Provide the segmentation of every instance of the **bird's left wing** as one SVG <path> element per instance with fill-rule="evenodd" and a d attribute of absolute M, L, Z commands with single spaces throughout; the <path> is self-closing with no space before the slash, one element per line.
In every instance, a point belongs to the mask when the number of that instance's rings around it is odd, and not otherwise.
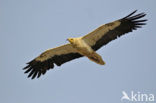
<path fill-rule="evenodd" d="M 148 20 L 141 20 L 139 19 L 143 17 L 147 14 L 142 13 L 132 16 L 136 11 L 133 12 L 127 16 L 123 18 L 107 24 L 101 26 L 92 32 L 88 34 L 81 38 L 88 44 L 88 45 L 92 47 L 92 49 L 96 51 L 97 50 L 104 45 L 105 45 L 111 41 L 125 34 L 125 33 L 132 32 L 132 30 L 136 30 L 137 28 L 141 28 L 142 25 L 146 25 L 145 24 L 144 22 Z"/>
<path fill-rule="evenodd" d="M 52 69 L 54 66 L 55 63 L 58 67 L 59 66 L 64 63 L 77 58 L 81 57 L 83 56 L 76 52 L 76 51 L 72 46 L 71 44 L 67 44 L 59 47 L 58 47 L 47 50 L 33 60 L 27 63 L 28 65 L 24 68 L 22 69 L 26 70 L 25 73 L 29 73 L 28 77 L 31 77 L 33 80 L 35 77 L 39 78 L 40 76 L 45 74 L 47 70 Z"/>

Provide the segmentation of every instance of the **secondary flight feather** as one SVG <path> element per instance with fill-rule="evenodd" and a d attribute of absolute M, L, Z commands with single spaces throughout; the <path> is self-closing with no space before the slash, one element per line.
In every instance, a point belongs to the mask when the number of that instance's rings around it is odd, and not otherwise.
<path fill-rule="evenodd" d="M 60 66 L 65 63 L 74 59 L 79 58 L 84 56 L 88 58 L 90 60 L 98 64 L 102 65 L 106 64 L 105 63 L 102 58 L 98 53 L 96 53 L 97 50 L 111 41 L 127 33 L 142 27 L 142 25 L 143 25 L 147 24 L 144 22 L 148 20 L 144 19 L 140 19 L 146 15 L 145 13 L 141 13 L 134 15 L 135 12 L 136 14 L 136 10 L 124 18 L 123 18 L 110 23 L 108 23 L 99 27 L 90 33 L 82 37 L 74 38 L 68 38 L 69 43 L 55 48 L 49 49 L 47 50 L 31 61 L 26 64 L 28 65 L 24 68 L 23 68 L 25 71 L 25 73 L 28 73 L 28 77 L 31 77 L 33 80 L 35 77 L 39 78 L 40 76 L 45 74 L 47 70 L 52 69 L 54 68 L 54 64 L 57 64 L 55 65 Z"/>

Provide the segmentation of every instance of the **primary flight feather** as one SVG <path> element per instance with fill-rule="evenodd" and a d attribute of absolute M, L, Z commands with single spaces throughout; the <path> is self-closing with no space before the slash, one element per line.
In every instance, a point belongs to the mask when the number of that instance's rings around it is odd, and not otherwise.
<path fill-rule="evenodd" d="M 62 64 L 72 60 L 78 58 L 85 56 L 92 61 L 98 64 L 102 65 L 106 64 L 105 63 L 100 55 L 95 52 L 97 50 L 111 41 L 125 34 L 125 33 L 132 32 L 132 31 L 138 29 L 136 28 L 141 28 L 141 26 L 147 24 L 144 22 L 148 20 L 144 19 L 139 19 L 147 15 L 144 13 L 140 13 L 136 15 L 132 15 L 137 11 L 135 11 L 123 18 L 107 24 L 101 26 L 96 29 L 92 32 L 82 37 L 76 38 L 68 38 L 69 43 L 58 47 L 47 50 L 37 57 L 31 61 L 27 63 L 28 65 L 24 68 L 22 69 L 26 70 L 25 73 L 28 73 L 28 77 L 31 77 L 33 80 L 35 77 L 39 78 L 40 76 L 45 74 L 47 70 L 52 69 L 54 68 L 54 64 L 58 65 L 56 66 L 61 66 Z"/>

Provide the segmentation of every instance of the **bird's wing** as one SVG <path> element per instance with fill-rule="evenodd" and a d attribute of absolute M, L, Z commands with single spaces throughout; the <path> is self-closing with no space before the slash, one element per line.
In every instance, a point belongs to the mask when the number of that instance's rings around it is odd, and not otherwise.
<path fill-rule="evenodd" d="M 76 52 L 76 51 L 72 46 L 71 44 L 68 44 L 58 47 L 47 50 L 33 60 L 27 63 L 28 65 L 24 68 L 22 69 L 26 70 L 25 73 L 29 73 L 28 77 L 31 77 L 33 80 L 35 77 L 39 77 L 38 78 L 42 75 L 46 73 L 46 71 L 53 68 L 55 63 L 58 67 L 59 66 L 64 63 L 77 58 L 81 57 L 83 56 Z"/>
<path fill-rule="evenodd" d="M 91 46 L 93 50 L 97 50 L 104 45 L 105 45 L 111 41 L 125 34 L 125 33 L 132 32 L 132 30 L 136 30 L 137 28 L 141 28 L 142 25 L 146 25 L 145 24 L 144 22 L 148 20 L 141 20 L 139 19 L 143 17 L 147 14 L 143 13 L 141 13 L 133 16 L 133 14 L 137 11 L 135 11 L 133 12 L 127 16 L 123 18 L 107 24 L 101 26 L 92 32 L 88 34 L 81 38 L 87 43 L 87 44 Z"/>

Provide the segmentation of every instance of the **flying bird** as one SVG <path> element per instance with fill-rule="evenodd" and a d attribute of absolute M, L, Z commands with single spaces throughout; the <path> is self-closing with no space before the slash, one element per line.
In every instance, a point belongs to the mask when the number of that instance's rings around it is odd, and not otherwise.
<path fill-rule="evenodd" d="M 111 41 L 116 39 L 121 36 L 127 33 L 142 27 L 142 25 L 143 25 L 147 24 L 144 22 L 148 20 L 144 19 L 140 19 L 146 15 L 145 13 L 141 13 L 134 15 L 134 12 L 135 14 L 137 10 L 135 10 L 127 16 L 123 18 L 110 23 L 105 24 L 99 27 L 93 31 L 86 35 L 82 37 L 74 38 L 68 38 L 69 43 L 55 48 L 49 49 L 47 50 L 31 61 L 26 64 L 28 65 L 24 68 L 23 68 L 25 71 L 25 73 L 28 73 L 28 77 L 31 77 L 33 80 L 35 77 L 39 78 L 40 76 L 45 74 L 47 70 L 52 69 L 54 68 L 54 64 L 58 66 L 60 66 L 65 63 L 77 58 L 84 57 L 84 56 L 88 58 L 90 60 L 98 64 L 102 65 L 106 64 L 105 63 L 102 58 L 96 51 L 102 47 L 103 46 L 107 44 Z"/>

